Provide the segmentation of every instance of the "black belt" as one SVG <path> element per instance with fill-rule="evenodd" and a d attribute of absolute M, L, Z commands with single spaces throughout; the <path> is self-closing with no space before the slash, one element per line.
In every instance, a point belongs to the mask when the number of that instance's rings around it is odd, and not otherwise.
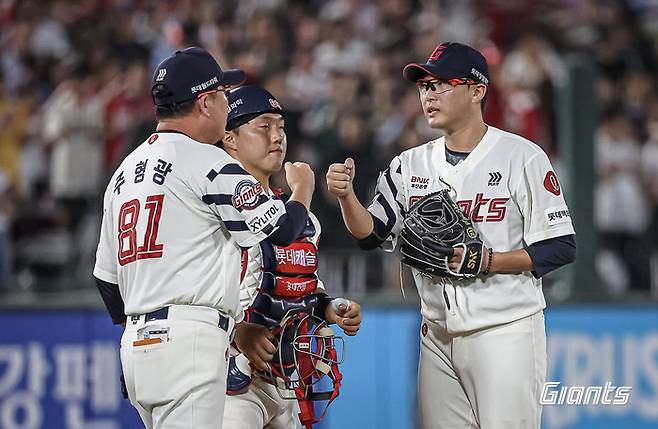
<path fill-rule="evenodd" d="M 163 307 L 163 308 L 144 314 L 144 322 L 147 322 L 155 320 L 163 320 L 168 318 L 169 307 Z M 218 327 L 222 329 L 228 333 L 229 322 L 229 318 L 225 316 L 220 313 L 218 313 L 219 318 Z"/>

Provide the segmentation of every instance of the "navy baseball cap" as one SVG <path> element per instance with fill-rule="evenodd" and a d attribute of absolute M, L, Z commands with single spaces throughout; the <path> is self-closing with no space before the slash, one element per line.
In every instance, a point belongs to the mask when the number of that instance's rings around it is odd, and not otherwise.
<path fill-rule="evenodd" d="M 152 78 L 152 97 L 155 104 L 160 106 L 176 104 L 195 99 L 200 93 L 216 90 L 223 86 L 240 85 L 245 79 L 245 74 L 242 70 L 234 69 L 223 71 L 211 54 L 199 47 L 192 47 L 177 51 L 172 55 L 163 60 L 156 69 Z M 158 90 L 157 94 L 167 94 L 155 96 L 155 87 L 162 84 L 164 91 Z"/>
<path fill-rule="evenodd" d="M 228 110 L 226 130 L 229 131 L 238 127 L 256 117 L 266 113 L 277 113 L 284 115 L 283 109 L 281 105 L 272 94 L 263 88 L 258 86 L 242 86 L 228 92 L 227 96 L 228 104 Z"/>
<path fill-rule="evenodd" d="M 415 82 L 424 77 L 429 75 L 441 80 L 462 79 L 472 80 L 478 83 L 489 84 L 489 69 L 485 58 L 480 52 L 469 46 L 460 43 L 452 42 L 444 42 L 436 47 L 426 62 L 421 64 L 415 63 L 406 65 L 403 71 L 404 78 L 410 81 Z"/>

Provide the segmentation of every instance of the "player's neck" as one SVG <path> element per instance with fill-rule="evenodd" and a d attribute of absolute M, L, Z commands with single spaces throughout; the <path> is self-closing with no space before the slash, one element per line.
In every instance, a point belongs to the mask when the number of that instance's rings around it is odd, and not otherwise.
<path fill-rule="evenodd" d="M 456 152 L 469 153 L 473 151 L 475 147 L 479 144 L 486 132 L 488 128 L 485 122 L 481 121 L 472 121 L 464 125 L 450 129 L 444 129 L 445 144 L 448 149 Z"/>
<path fill-rule="evenodd" d="M 243 165 L 248 173 L 250 174 L 262 185 L 263 189 L 269 189 L 269 180 L 270 176 L 254 168 L 253 168 L 245 163 L 243 163 Z"/>
<path fill-rule="evenodd" d="M 165 119 L 158 122 L 156 129 L 156 131 L 162 131 L 166 130 L 171 131 L 176 131 L 184 134 L 194 140 L 202 143 L 211 144 L 218 143 L 202 132 L 198 128 L 186 121 L 182 121 L 178 119 Z"/>
<path fill-rule="evenodd" d="M 253 174 L 252 172 L 252 174 L 256 180 L 257 179 L 260 182 L 264 190 L 265 189 L 269 189 L 269 176 L 265 175 Z"/>

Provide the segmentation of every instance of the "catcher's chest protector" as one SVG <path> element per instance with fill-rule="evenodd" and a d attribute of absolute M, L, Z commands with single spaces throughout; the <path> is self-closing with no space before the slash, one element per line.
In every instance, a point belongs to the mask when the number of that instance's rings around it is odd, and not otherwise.
<path fill-rule="evenodd" d="M 317 270 L 318 264 L 318 251 L 313 239 L 317 232 L 310 218 L 305 228 L 297 239 L 288 246 L 278 246 L 265 241 L 260 244 L 263 263 L 263 276 L 254 301 L 247 310 L 245 318 L 248 322 L 262 324 L 272 331 L 278 341 L 276 357 L 270 363 L 271 373 L 256 372 L 263 378 L 274 383 L 277 388 L 294 391 L 294 396 L 287 399 L 297 399 L 300 406 L 299 421 L 308 428 L 323 418 L 324 412 L 318 420 L 315 416 L 314 401 L 321 400 L 328 401 L 324 411 L 338 395 L 342 377 L 338 367 L 339 359 L 334 343 L 333 332 L 322 319 L 313 314 L 319 299 L 314 293 L 318 286 Z M 326 374 L 332 380 L 333 390 L 329 392 L 314 392 L 313 385 Z M 243 254 L 243 269 L 248 263 L 246 250 Z M 296 378 L 291 378 L 296 371 Z"/>
<path fill-rule="evenodd" d="M 318 297 L 314 294 L 318 285 L 318 279 L 316 273 L 318 264 L 317 249 L 312 239 L 315 234 L 315 229 L 310 219 L 305 228 L 297 239 L 288 246 L 278 246 L 265 241 L 260 243 L 261 252 L 263 261 L 263 276 L 257 293 L 251 306 L 247 309 L 245 318 L 248 322 L 262 324 L 275 333 L 281 331 L 281 323 L 285 317 L 295 314 L 304 315 L 312 314 L 318 302 Z M 287 330 L 281 341 L 277 346 L 282 354 L 281 373 L 289 377 L 294 371 L 294 357 L 293 336 L 294 328 L 299 328 L 299 318 L 291 318 L 287 323 L 291 329 Z"/>

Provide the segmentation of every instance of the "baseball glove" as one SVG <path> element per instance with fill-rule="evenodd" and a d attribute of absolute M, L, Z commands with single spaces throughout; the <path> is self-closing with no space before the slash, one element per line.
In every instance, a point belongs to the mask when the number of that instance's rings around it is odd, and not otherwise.
<path fill-rule="evenodd" d="M 450 196 L 447 189 L 427 195 L 413 205 L 404 219 L 404 224 L 400 235 L 402 262 L 418 269 L 426 274 L 444 277 L 467 278 L 477 276 L 481 271 L 483 259 L 484 245 L 472 223 Z M 448 264 L 448 260 L 454 253 L 454 247 L 463 247 L 464 255 L 457 270 L 451 270 Z"/>

